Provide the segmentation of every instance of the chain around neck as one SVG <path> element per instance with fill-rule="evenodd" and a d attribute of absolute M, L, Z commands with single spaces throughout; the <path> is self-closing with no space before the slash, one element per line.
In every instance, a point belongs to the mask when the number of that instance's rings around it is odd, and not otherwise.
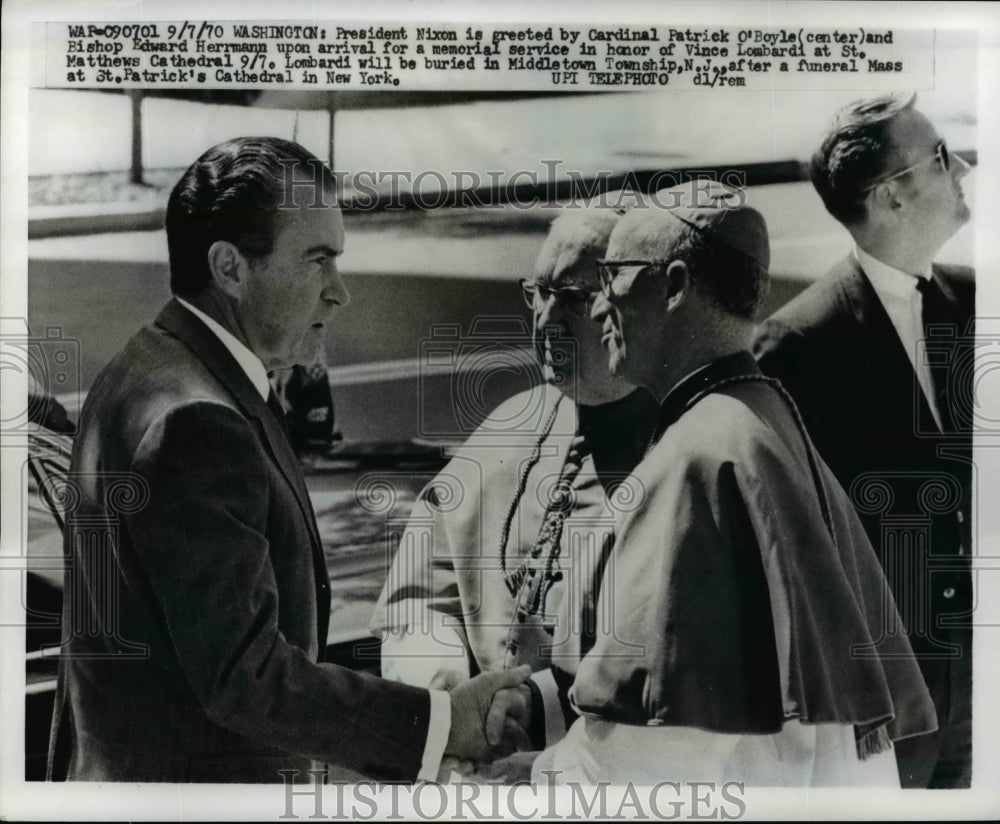
<path fill-rule="evenodd" d="M 503 577 L 512 595 L 516 595 L 517 587 L 512 575 L 508 572 L 506 562 L 506 550 L 513 519 L 525 491 L 528 475 L 540 459 L 542 445 L 549 435 L 556 419 L 561 404 L 565 396 L 560 393 L 547 419 L 527 461 L 523 464 L 518 480 L 514 495 L 508 507 L 502 526 L 499 547 L 500 562 Z"/>

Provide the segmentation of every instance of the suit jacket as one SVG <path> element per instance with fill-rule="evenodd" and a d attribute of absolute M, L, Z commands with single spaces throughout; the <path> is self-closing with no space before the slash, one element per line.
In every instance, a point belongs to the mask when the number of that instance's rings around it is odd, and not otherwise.
<path fill-rule="evenodd" d="M 958 432 L 938 433 L 908 356 L 876 292 L 852 255 L 761 324 L 754 349 L 764 372 L 780 379 L 796 400 L 815 445 L 851 498 L 890 581 L 915 653 L 937 703 L 940 720 L 948 688 L 944 675 L 946 662 L 956 659 L 955 643 L 968 643 L 968 613 L 972 608 L 971 576 L 966 564 L 971 552 L 971 426 L 963 413 L 957 416 L 965 424 Z M 962 267 L 935 265 L 932 272 L 961 321 L 955 335 L 936 342 L 936 351 L 948 353 L 958 377 L 964 365 L 970 384 L 975 288 L 973 271 Z M 951 408 L 968 414 L 968 398 L 954 397 Z"/>
<path fill-rule="evenodd" d="M 63 646 L 49 758 L 49 776 L 54 779 L 144 781 L 281 782 L 280 769 L 307 771 L 315 758 L 379 778 L 413 780 L 419 774 L 431 705 L 426 691 L 365 676 L 320 661 L 327 633 L 330 595 L 322 548 L 304 481 L 294 455 L 274 416 L 235 360 L 210 330 L 176 301 L 170 301 L 153 324 L 138 332 L 95 381 L 83 410 L 68 481 Z"/>

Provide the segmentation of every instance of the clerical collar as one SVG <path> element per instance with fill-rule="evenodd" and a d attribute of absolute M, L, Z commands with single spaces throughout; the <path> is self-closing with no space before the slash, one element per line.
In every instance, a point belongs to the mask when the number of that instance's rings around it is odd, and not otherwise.
<path fill-rule="evenodd" d="M 591 440 L 615 439 L 620 440 L 621 432 L 642 427 L 640 423 L 654 416 L 658 405 L 647 391 L 639 389 L 620 399 L 608 403 L 592 406 L 580 404 L 578 408 L 579 420 L 579 433 Z"/>
<path fill-rule="evenodd" d="M 659 423 L 655 435 L 657 440 L 668 427 L 676 421 L 695 398 L 719 382 L 736 377 L 750 375 L 758 376 L 762 374 L 754 358 L 749 352 L 744 350 L 722 357 L 691 373 L 674 385 L 660 405 Z"/>

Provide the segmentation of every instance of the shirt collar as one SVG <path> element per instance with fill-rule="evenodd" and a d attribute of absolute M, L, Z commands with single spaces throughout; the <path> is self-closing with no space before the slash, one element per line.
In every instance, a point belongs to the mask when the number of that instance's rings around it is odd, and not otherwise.
<path fill-rule="evenodd" d="M 881 261 L 867 253 L 860 247 L 855 244 L 854 253 L 857 261 L 871 282 L 876 291 L 889 293 L 904 298 L 909 297 L 914 291 L 918 278 L 931 279 L 931 272 L 929 268 L 925 273 L 915 276 L 897 269 Z"/>
<path fill-rule="evenodd" d="M 216 336 L 237 362 L 262 398 L 266 400 L 270 391 L 270 385 L 265 367 L 257 356 L 219 323 L 209 316 L 185 300 L 175 296 L 177 301 L 206 325 Z"/>

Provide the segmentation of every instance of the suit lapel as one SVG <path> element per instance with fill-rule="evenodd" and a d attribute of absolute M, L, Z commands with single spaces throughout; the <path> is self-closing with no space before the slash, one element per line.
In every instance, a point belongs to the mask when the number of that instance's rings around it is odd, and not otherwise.
<path fill-rule="evenodd" d="M 838 271 L 843 296 L 858 324 L 857 334 L 871 354 L 867 375 L 874 394 L 872 400 L 877 403 L 894 402 L 906 407 L 906 415 L 896 420 L 911 420 L 911 428 L 916 426 L 917 421 L 934 421 L 933 416 L 926 398 L 917 380 L 914 368 L 899 336 L 873 286 L 852 254 L 843 263 L 843 268 Z M 913 410 L 914 398 L 920 410 Z"/>
<path fill-rule="evenodd" d="M 932 274 L 942 293 L 950 305 L 959 325 L 959 335 L 964 335 L 970 338 L 974 336 L 975 330 L 975 282 L 961 282 L 956 274 L 954 281 L 951 277 L 947 266 L 934 264 L 932 268 Z"/>
<path fill-rule="evenodd" d="M 172 298 L 154 322 L 182 340 L 224 385 L 249 418 L 256 420 L 268 451 L 294 493 L 312 539 L 314 559 L 320 582 L 325 582 L 327 573 L 315 517 L 298 460 L 266 403 L 235 359 L 211 330 L 194 315 Z"/>

